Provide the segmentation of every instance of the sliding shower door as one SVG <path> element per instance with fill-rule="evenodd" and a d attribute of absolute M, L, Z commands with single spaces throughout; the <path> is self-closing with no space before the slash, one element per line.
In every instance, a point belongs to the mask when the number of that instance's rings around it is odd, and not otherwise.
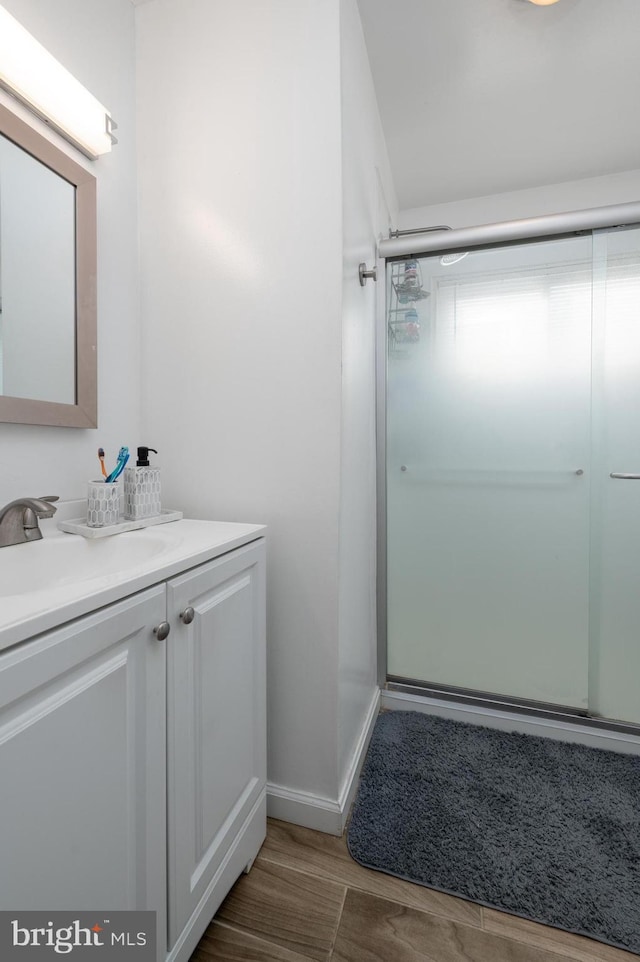
<path fill-rule="evenodd" d="M 594 714 L 609 718 L 640 723 L 640 229 L 636 228 L 596 233 L 594 239 L 593 471 L 590 708 Z"/>
<path fill-rule="evenodd" d="M 590 235 L 473 252 L 463 259 L 433 256 L 388 264 L 387 467 L 387 551 L 388 673 L 391 678 L 420 681 L 434 687 L 455 687 L 586 710 L 588 706 L 592 287 L 593 240 Z"/>
<path fill-rule="evenodd" d="M 554 240 L 470 252 L 467 256 L 431 256 L 388 263 L 387 439 L 386 443 L 388 676 L 392 679 L 555 705 L 617 720 L 640 723 L 640 233 L 637 226 Z"/>

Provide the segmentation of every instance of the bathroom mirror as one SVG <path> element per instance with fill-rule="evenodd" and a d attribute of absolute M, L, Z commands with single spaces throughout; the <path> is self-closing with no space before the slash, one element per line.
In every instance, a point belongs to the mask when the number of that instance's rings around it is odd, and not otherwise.
<path fill-rule="evenodd" d="M 0 103 L 0 421 L 76 427 L 97 427 L 96 282 L 96 181 L 93 175 Z"/>

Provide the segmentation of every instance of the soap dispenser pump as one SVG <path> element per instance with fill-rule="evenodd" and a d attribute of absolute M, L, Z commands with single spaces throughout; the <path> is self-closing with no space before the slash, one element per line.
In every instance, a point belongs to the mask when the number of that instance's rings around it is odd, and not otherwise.
<path fill-rule="evenodd" d="M 149 457 L 149 452 L 159 453 L 155 449 L 145 446 L 138 446 L 137 451 L 136 467 L 126 467 L 124 473 L 124 514 L 125 520 L 142 520 L 158 516 L 161 512 L 161 491 L 160 468 L 150 466 Z"/>

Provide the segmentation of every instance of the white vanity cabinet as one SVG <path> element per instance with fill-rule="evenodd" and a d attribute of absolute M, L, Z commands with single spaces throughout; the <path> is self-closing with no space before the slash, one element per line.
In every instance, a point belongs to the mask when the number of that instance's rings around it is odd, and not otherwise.
<path fill-rule="evenodd" d="M 158 962 L 186 962 L 234 880 L 255 858 L 266 832 L 265 615 L 265 541 L 260 538 L 191 568 L 185 559 L 184 572 L 0 653 L 0 910 L 152 909 L 158 921 Z M 170 633 L 153 631 L 165 621 Z"/>
<path fill-rule="evenodd" d="M 168 639 L 167 682 L 168 831 L 169 945 L 173 959 L 185 944 L 187 959 L 206 926 L 196 924 L 199 917 L 209 920 L 241 871 L 251 863 L 264 839 L 266 826 L 266 728 L 265 597 L 264 544 L 261 540 L 199 567 L 167 583 L 171 631 Z"/>
<path fill-rule="evenodd" d="M 122 909 L 147 908 L 157 910 L 160 933 L 164 924 L 165 733 L 164 728 L 166 662 L 164 644 L 156 642 L 151 627 L 165 618 L 165 586 L 155 587 L 0 654 L 0 909 Z"/>

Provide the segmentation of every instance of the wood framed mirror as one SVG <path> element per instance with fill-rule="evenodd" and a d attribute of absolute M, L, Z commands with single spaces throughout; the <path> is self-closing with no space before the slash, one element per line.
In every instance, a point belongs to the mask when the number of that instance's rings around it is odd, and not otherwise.
<path fill-rule="evenodd" d="M 0 422 L 89 428 L 97 426 L 97 314 L 96 291 L 97 257 L 96 178 L 0 102 Z"/>

